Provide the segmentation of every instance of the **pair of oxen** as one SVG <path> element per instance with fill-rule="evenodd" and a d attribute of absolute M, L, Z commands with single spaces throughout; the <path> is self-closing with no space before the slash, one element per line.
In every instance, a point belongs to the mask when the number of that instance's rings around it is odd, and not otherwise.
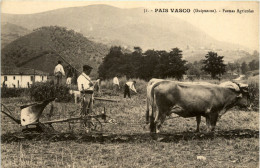
<path fill-rule="evenodd" d="M 207 131 L 214 131 L 217 122 L 220 118 L 225 113 L 234 106 L 249 107 L 249 101 L 248 85 L 240 83 L 228 81 L 229 82 L 224 82 L 218 85 L 205 82 L 183 82 L 159 79 L 152 79 L 148 82 L 147 89 L 147 99 L 146 122 L 147 124 L 150 123 L 150 132 L 160 133 L 160 128 L 167 116 L 171 115 L 173 113 L 185 118 L 192 117 L 196 117 L 197 125 L 197 132 L 200 131 L 199 127 L 201 120 L 201 116 L 206 117 Z M 151 106 L 151 112 L 148 111 Z"/>

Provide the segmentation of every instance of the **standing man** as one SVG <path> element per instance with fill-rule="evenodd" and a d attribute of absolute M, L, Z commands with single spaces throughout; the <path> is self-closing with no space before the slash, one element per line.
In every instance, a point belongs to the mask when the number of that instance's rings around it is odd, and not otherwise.
<path fill-rule="evenodd" d="M 92 67 L 88 65 L 84 65 L 83 67 L 83 71 L 79 77 L 77 78 L 78 88 L 79 91 L 90 90 L 94 91 L 93 90 L 93 83 L 90 78 L 89 76 L 93 68 Z"/>
<path fill-rule="evenodd" d="M 70 88 L 71 86 L 71 85 L 73 74 L 71 66 L 68 67 L 67 78 L 66 83 Z"/>
<path fill-rule="evenodd" d="M 6 81 L 5 78 L 2 84 L 2 87 L 5 88 L 6 88 Z"/>
<path fill-rule="evenodd" d="M 118 79 L 118 75 L 116 75 L 113 79 L 113 91 L 114 89 L 117 93 L 118 89 L 120 89 L 119 80 Z"/>
<path fill-rule="evenodd" d="M 136 88 L 135 90 L 136 81 L 132 81 L 134 82 L 126 82 L 124 90 L 124 97 L 125 99 L 127 94 L 129 98 L 131 98 L 130 93 L 130 89 L 136 93 L 137 93 Z"/>
<path fill-rule="evenodd" d="M 58 61 L 58 65 L 56 66 L 54 70 L 54 74 L 57 80 L 57 85 L 60 85 L 62 82 L 62 76 L 65 76 L 65 74 L 62 64 L 61 66 L 61 61 Z"/>
<path fill-rule="evenodd" d="M 91 113 L 92 107 L 93 92 L 94 86 L 93 88 L 93 83 L 90 78 L 89 76 L 93 68 L 91 66 L 85 65 L 83 67 L 83 71 L 79 77 L 77 78 L 78 90 L 82 93 L 80 94 L 84 96 L 83 97 L 82 112 L 84 114 Z M 87 109 L 88 107 L 88 111 Z"/>

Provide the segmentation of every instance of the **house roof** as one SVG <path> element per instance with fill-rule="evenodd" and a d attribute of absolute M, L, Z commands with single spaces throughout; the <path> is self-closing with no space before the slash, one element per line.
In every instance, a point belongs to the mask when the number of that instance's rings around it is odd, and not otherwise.
<path fill-rule="evenodd" d="M 14 67 L 2 66 L 1 69 L 1 75 L 50 75 L 47 73 L 42 71 L 26 68 L 18 68 Z"/>

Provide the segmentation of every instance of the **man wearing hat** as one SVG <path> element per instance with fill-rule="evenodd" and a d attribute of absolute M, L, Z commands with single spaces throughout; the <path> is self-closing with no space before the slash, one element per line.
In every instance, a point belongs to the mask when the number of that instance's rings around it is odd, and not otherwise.
<path fill-rule="evenodd" d="M 93 90 L 93 84 L 89 76 L 93 68 L 92 67 L 88 65 L 84 65 L 83 67 L 83 71 L 81 75 L 77 78 L 78 88 L 79 91 L 88 90 Z"/>
<path fill-rule="evenodd" d="M 57 80 L 57 85 L 60 85 L 62 82 L 62 76 L 65 76 L 65 72 L 61 63 L 63 63 L 59 60 L 57 65 L 54 70 L 54 74 Z"/>
<path fill-rule="evenodd" d="M 81 95 L 83 98 L 82 109 L 81 114 L 85 115 L 91 113 L 92 111 L 93 101 L 93 91 L 94 87 L 92 82 L 89 76 L 93 68 L 91 66 L 85 65 L 83 67 L 83 71 L 81 75 L 77 78 L 78 88 L 78 89 L 81 93 Z"/>

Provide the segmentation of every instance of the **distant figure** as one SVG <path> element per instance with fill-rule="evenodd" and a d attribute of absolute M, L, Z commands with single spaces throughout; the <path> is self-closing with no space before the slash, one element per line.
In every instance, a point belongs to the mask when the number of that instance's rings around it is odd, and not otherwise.
<path fill-rule="evenodd" d="M 61 66 L 61 61 L 58 61 L 58 65 L 56 66 L 54 70 L 54 74 L 57 80 L 57 85 L 60 85 L 62 81 L 62 76 L 65 76 L 65 74 L 62 64 Z"/>
<path fill-rule="evenodd" d="M 68 68 L 67 77 L 66 84 L 70 87 L 71 87 L 71 83 L 73 75 L 72 68 L 70 67 Z"/>
<path fill-rule="evenodd" d="M 117 92 L 120 88 L 118 77 L 118 75 L 116 75 L 113 79 L 113 90 L 115 90 Z"/>
<path fill-rule="evenodd" d="M 6 88 L 6 80 L 4 80 L 2 86 L 4 88 Z"/>
<path fill-rule="evenodd" d="M 136 88 L 135 90 L 136 81 L 132 81 L 134 82 L 126 82 L 124 90 L 124 97 L 125 99 L 127 94 L 129 98 L 131 98 L 130 93 L 130 89 L 136 93 L 137 93 Z"/>

